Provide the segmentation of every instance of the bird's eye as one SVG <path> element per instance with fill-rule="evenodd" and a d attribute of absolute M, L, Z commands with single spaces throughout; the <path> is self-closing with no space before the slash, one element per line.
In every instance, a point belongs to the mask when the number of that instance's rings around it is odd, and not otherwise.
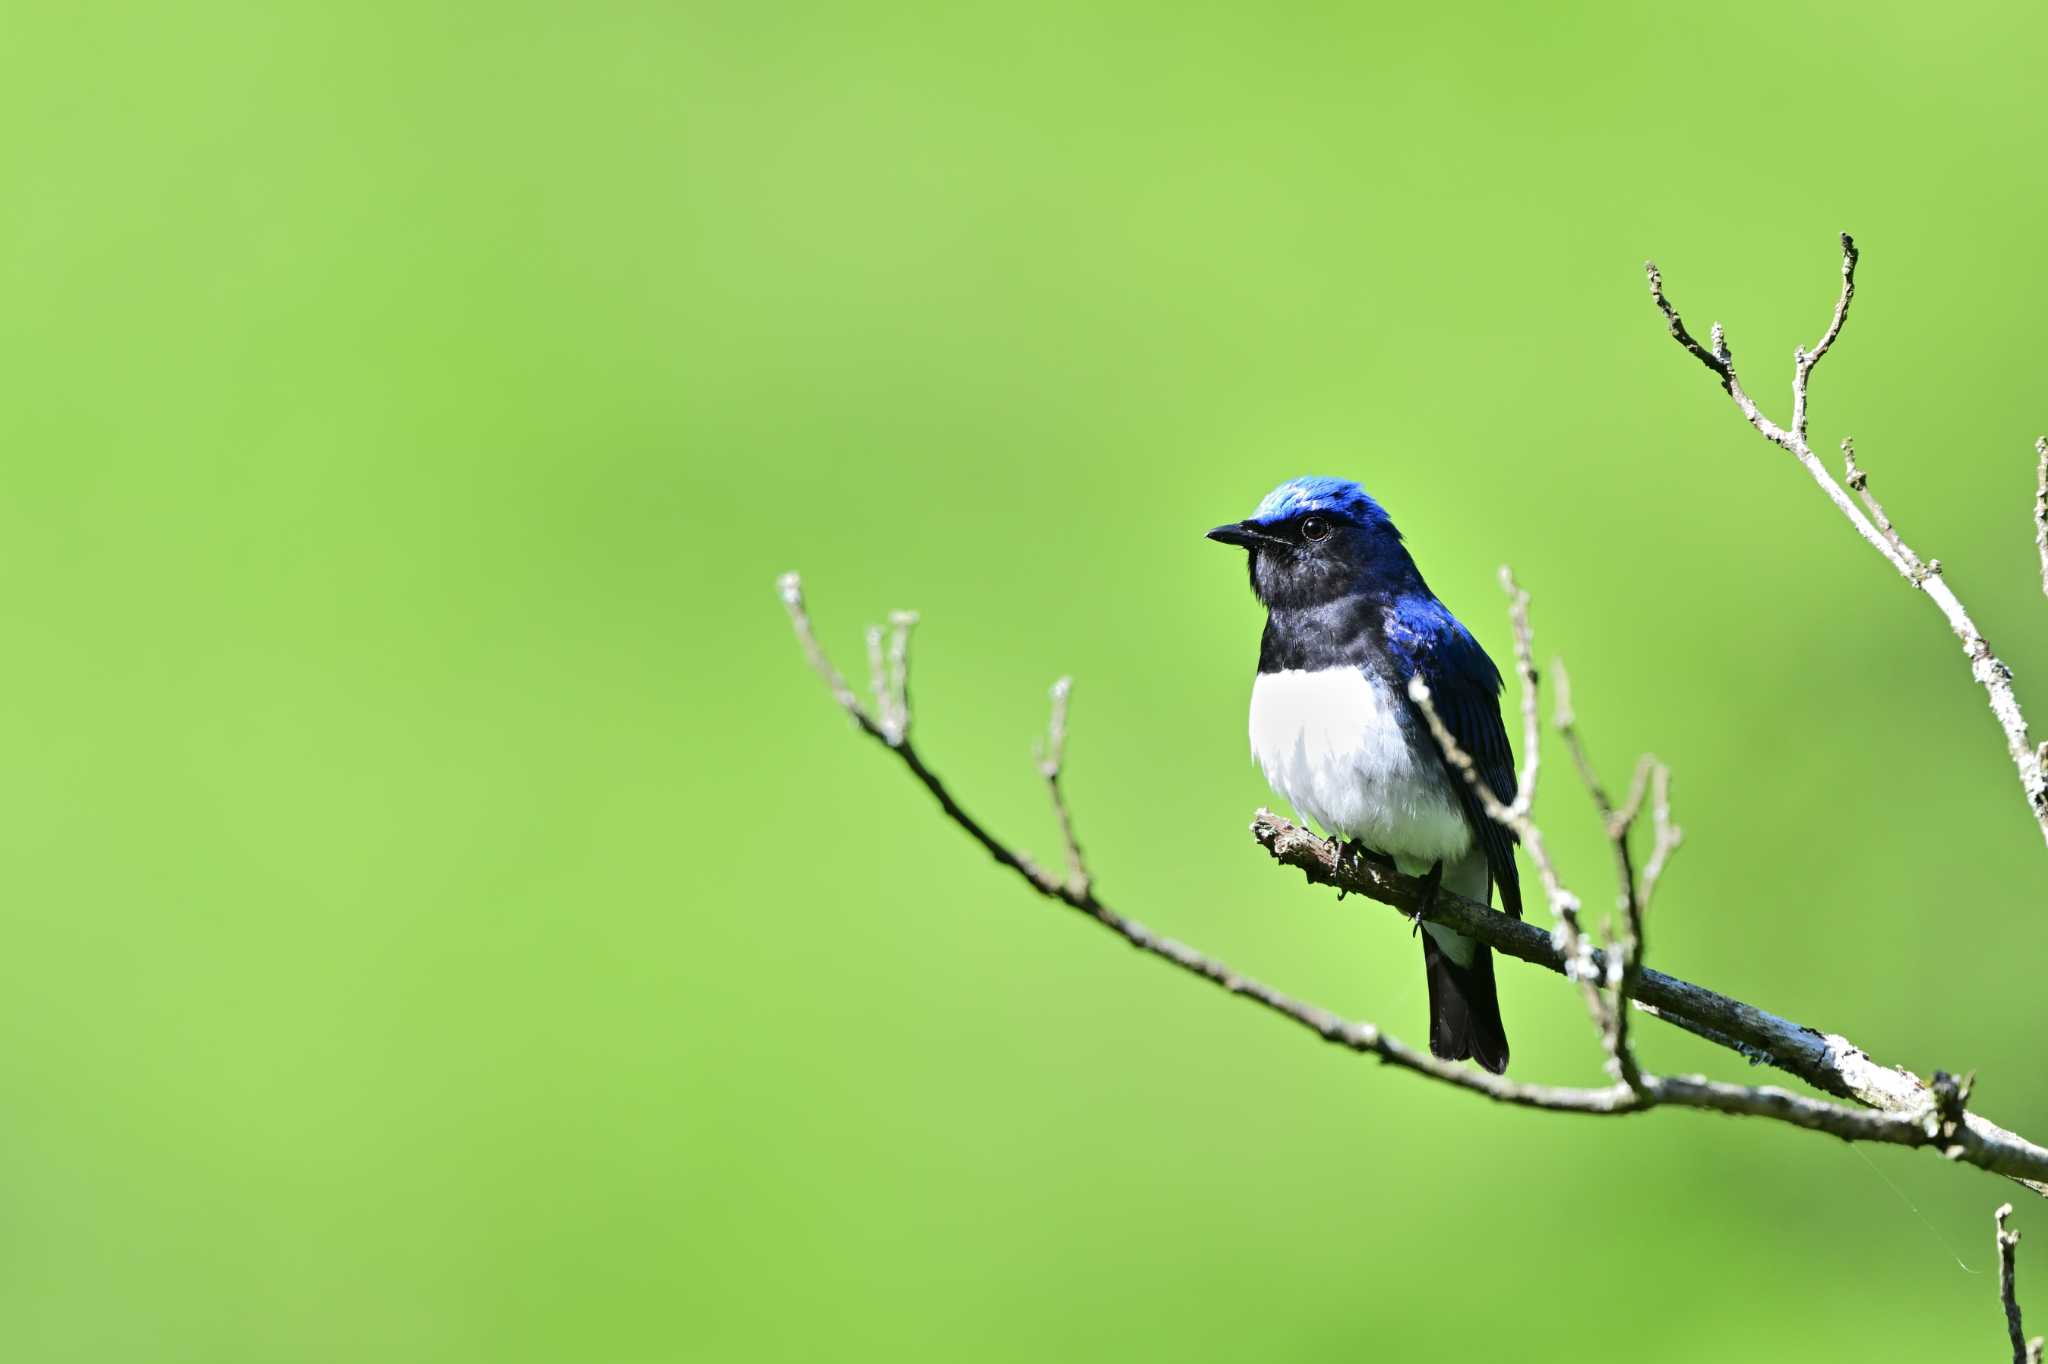
<path fill-rule="evenodd" d="M 1310 516 L 1301 523 L 1301 534 L 1306 541 L 1319 542 L 1327 539 L 1331 531 L 1330 523 L 1324 518 L 1317 516 Z"/>

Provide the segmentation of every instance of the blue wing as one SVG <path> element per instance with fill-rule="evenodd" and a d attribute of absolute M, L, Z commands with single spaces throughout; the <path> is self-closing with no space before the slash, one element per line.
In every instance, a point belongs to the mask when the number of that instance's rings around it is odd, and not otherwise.
<path fill-rule="evenodd" d="M 1397 602 L 1387 617 L 1388 644 L 1393 655 L 1422 676 L 1431 691 L 1435 708 L 1461 749 L 1473 757 L 1479 775 L 1502 802 L 1511 802 L 1518 792 L 1514 758 L 1500 710 L 1501 677 L 1496 667 L 1467 629 L 1435 597 L 1406 597 Z M 1444 760 L 1444 768 L 1500 894 L 1502 909 L 1520 919 L 1522 908 L 1512 831 L 1490 818 L 1464 776 Z"/>

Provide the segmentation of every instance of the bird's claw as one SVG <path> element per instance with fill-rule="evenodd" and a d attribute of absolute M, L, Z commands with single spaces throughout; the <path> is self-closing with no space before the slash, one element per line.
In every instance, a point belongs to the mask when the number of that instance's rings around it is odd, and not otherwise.
<path fill-rule="evenodd" d="M 1390 870 L 1395 869 L 1394 859 L 1389 855 L 1370 848 L 1357 839 L 1345 839 L 1338 843 L 1338 856 L 1339 866 L 1354 865 L 1363 861 L 1368 861 Z"/>
<path fill-rule="evenodd" d="M 1421 901 L 1411 915 L 1411 938 L 1420 931 L 1425 915 L 1435 908 L 1442 881 L 1444 866 L 1442 859 L 1437 859 L 1422 879 L 1425 888 Z"/>

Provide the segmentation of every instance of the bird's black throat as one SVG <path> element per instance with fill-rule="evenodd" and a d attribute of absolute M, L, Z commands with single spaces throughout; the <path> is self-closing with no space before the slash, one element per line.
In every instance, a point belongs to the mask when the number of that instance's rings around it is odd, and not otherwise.
<path fill-rule="evenodd" d="M 1389 601 L 1378 592 L 1355 592 L 1345 596 L 1302 606 L 1271 605 L 1261 641 L 1258 671 L 1263 674 L 1287 671 L 1318 671 L 1350 666 L 1376 673 L 1389 672 L 1386 662 L 1385 623 Z"/>

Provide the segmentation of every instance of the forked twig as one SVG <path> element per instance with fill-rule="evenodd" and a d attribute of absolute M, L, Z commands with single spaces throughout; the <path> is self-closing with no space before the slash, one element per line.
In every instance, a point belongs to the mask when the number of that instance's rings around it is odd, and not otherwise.
<path fill-rule="evenodd" d="M 846 684 L 816 639 L 797 576 L 782 578 L 778 590 L 805 656 L 858 727 L 889 749 L 938 802 L 943 814 L 1038 893 L 1090 918 L 1131 945 L 1285 1018 L 1327 1040 L 1396 1067 L 1505 1103 L 1560 1112 L 1617 1115 L 1659 1106 L 1690 1108 L 1768 1119 L 1854 1141 L 1936 1147 L 1952 1158 L 2047 1191 L 2048 1151 L 1951 1103 L 1938 1112 L 1928 1088 L 1907 1072 L 1877 1066 L 1847 1040 L 1801 1026 L 1708 990 L 1644 969 L 1635 996 L 1644 1011 L 1753 1060 L 1763 1060 L 1867 1108 L 1853 1108 L 1769 1086 L 1739 1086 L 1697 1077 L 1639 1075 L 1636 1082 L 1586 1089 L 1527 1084 L 1432 1056 L 1383 1033 L 1374 1023 L 1345 1020 L 1327 1009 L 1301 1001 L 1112 910 L 1088 883 L 1049 875 L 974 819 L 923 760 L 909 736 L 908 716 L 900 732 L 885 731 Z M 1586 982 L 1607 977 L 1603 954 L 1585 944 L 1585 961 L 1567 958 L 1548 933 L 1467 899 L 1360 859 L 1343 857 L 1340 847 L 1261 810 L 1252 831 L 1277 861 L 1303 870 L 1311 881 L 1370 897 L 1411 917 L 1445 925 L 1505 953 Z"/>
<path fill-rule="evenodd" d="M 1922 561 L 1905 543 L 1867 490 L 1867 480 L 1845 444 L 1850 481 L 1865 503 L 1860 508 L 1807 444 L 1809 382 L 1813 369 L 1840 337 L 1854 293 L 1859 252 L 1850 234 L 1842 233 L 1842 285 L 1831 320 L 1815 348 L 1795 350 L 1792 423 L 1789 431 L 1766 416 L 1741 384 L 1721 325 L 1714 324 L 1712 350 L 1696 342 L 1665 292 L 1662 276 L 1653 262 L 1644 263 L 1650 293 L 1672 337 L 1714 374 L 1746 420 L 1764 437 L 1793 455 L 1854 529 L 1908 581 L 1934 602 L 1963 646 L 1972 673 L 2002 731 L 2025 798 L 2044 840 L 2048 842 L 2048 760 L 2033 743 L 2013 687 L 2011 671 L 1994 652 L 1942 575 L 1939 560 Z M 2037 472 L 2036 535 L 2043 557 L 2044 591 L 2048 591 L 2048 439 L 2037 445 L 2043 462 Z"/>

